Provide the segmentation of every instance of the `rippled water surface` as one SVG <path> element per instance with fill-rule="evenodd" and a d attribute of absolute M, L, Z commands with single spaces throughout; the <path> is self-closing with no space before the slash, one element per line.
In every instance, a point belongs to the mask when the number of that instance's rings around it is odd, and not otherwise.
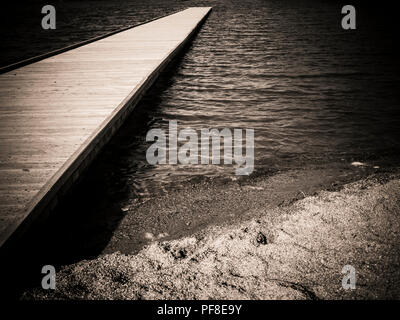
<path fill-rule="evenodd" d="M 6 47 L 1 56 L 4 64 L 92 37 L 127 25 L 136 23 L 189 6 L 213 6 L 213 11 L 192 43 L 176 60 L 147 95 L 92 168 L 88 178 L 95 184 L 102 184 L 110 195 L 119 195 L 122 203 L 138 196 L 153 196 L 166 191 L 171 184 L 180 184 L 198 176 L 225 177 L 233 175 L 230 166 L 152 166 L 146 162 L 145 153 L 150 144 L 145 142 L 146 132 L 153 128 L 168 129 L 168 120 L 178 120 L 178 128 L 255 128 L 255 171 L 296 167 L 309 163 L 328 164 L 332 162 L 370 159 L 383 154 L 394 155 L 399 152 L 399 72 L 398 51 L 394 46 L 397 30 L 385 27 L 385 19 L 366 7 L 358 10 L 357 31 L 345 31 L 340 28 L 341 4 L 334 1 L 290 0 L 192 1 L 91 1 L 87 2 L 63 1 L 55 3 L 59 20 L 55 33 L 44 33 L 39 24 L 28 28 L 33 18 L 40 20 L 40 5 L 35 3 L 21 14 L 28 23 L 1 33 Z M 33 17 L 29 14 L 35 9 L 39 14 Z M 21 40 L 16 44 L 15 37 Z"/>

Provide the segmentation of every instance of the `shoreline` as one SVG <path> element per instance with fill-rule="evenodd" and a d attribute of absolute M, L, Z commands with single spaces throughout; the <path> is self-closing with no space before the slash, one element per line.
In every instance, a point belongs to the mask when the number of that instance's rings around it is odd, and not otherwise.
<path fill-rule="evenodd" d="M 263 193 L 277 175 L 257 179 L 250 184 L 241 185 L 246 197 L 250 196 L 251 206 L 239 219 L 233 215 L 226 223 L 210 225 L 190 233 L 155 239 L 148 239 L 149 243 L 137 252 L 127 253 L 116 252 L 104 253 L 92 260 L 84 260 L 61 268 L 57 275 L 57 288 L 53 293 L 38 289 L 29 289 L 24 292 L 22 299 L 340 299 L 395 299 L 400 297 L 400 248 L 400 176 L 398 172 L 384 173 L 373 173 L 357 181 L 335 187 L 330 191 L 313 191 L 314 186 L 300 197 L 289 198 L 286 192 L 286 202 L 269 205 L 263 200 L 257 202 L 251 193 Z M 344 291 L 341 286 L 343 265 L 355 266 L 357 279 L 356 290 Z M 321 176 L 321 172 L 313 172 L 327 183 Z M 297 172 L 297 178 L 292 181 L 298 181 L 301 175 Z M 109 248 L 113 249 L 113 240 Z M 304 178 L 311 177 L 305 173 Z"/>
<path fill-rule="evenodd" d="M 138 253 L 145 246 L 154 241 L 169 241 L 192 235 L 214 225 L 228 225 L 251 219 L 254 211 L 286 206 L 304 198 L 324 190 L 331 191 L 341 190 L 344 185 L 376 174 L 382 177 L 400 170 L 392 166 L 380 168 L 372 164 L 354 165 L 343 163 L 331 163 L 328 167 L 319 165 L 310 165 L 300 169 L 292 168 L 284 170 L 272 170 L 264 172 L 258 171 L 255 175 L 216 179 L 203 179 L 191 181 L 185 186 L 148 200 L 124 207 L 124 217 L 113 231 L 108 243 L 102 249 L 101 254 L 110 253 L 117 251 L 128 254 Z"/>

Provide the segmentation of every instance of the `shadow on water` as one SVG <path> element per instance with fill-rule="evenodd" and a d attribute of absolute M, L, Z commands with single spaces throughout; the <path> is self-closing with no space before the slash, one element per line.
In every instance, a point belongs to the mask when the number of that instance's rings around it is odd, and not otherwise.
<path fill-rule="evenodd" d="M 180 67 L 185 56 L 190 51 L 198 31 L 167 67 L 139 103 L 120 129 L 103 149 L 91 165 L 45 221 L 36 222 L 22 238 L 12 245 L 3 256 L 2 261 L 8 262 L 2 264 L 2 275 L 6 277 L 2 282 L 3 293 L 9 298 L 14 296 L 19 297 L 22 288 L 39 285 L 42 277 L 41 269 L 44 265 L 49 264 L 57 267 L 84 259 L 91 259 L 100 254 L 106 246 L 124 216 L 124 212 L 120 204 L 121 200 L 134 197 L 129 187 L 130 180 L 126 178 L 125 169 L 128 161 L 129 170 L 133 171 L 140 167 L 146 171 L 152 166 L 141 164 L 146 161 L 145 154 L 146 146 L 143 141 L 150 126 L 155 120 L 154 115 L 161 107 L 163 93 L 171 84 L 173 75 Z M 136 147 L 141 148 L 143 152 L 139 152 L 137 158 L 133 158 L 131 152 Z"/>

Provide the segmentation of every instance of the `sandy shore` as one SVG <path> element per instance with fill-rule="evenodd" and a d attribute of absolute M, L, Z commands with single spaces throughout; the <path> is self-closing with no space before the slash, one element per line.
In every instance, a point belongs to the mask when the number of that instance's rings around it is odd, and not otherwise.
<path fill-rule="evenodd" d="M 57 274 L 57 287 L 55 291 L 47 291 L 36 289 L 25 291 L 23 298 L 32 299 L 239 299 L 365 299 L 400 298 L 400 180 L 398 174 L 372 174 L 367 178 L 345 185 L 337 191 L 321 191 L 293 202 L 281 203 L 274 206 L 262 205 L 263 197 L 258 198 L 240 221 L 232 219 L 232 224 L 212 225 L 191 235 L 169 240 L 153 240 L 137 253 L 129 254 L 118 252 L 101 255 L 97 258 L 62 267 Z M 355 290 L 343 290 L 342 285 L 342 267 L 351 264 L 356 270 L 357 281 Z M 253 191 L 263 193 L 269 181 L 262 179 L 248 187 Z"/>

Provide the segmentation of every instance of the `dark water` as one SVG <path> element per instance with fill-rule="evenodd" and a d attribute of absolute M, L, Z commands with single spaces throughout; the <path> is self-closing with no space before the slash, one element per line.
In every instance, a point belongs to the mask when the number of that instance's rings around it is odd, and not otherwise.
<path fill-rule="evenodd" d="M 180 126 L 198 129 L 206 127 L 235 127 L 255 129 L 255 158 L 257 170 L 298 165 L 303 163 L 316 161 L 326 163 L 343 159 L 361 159 L 384 152 L 392 152 L 399 147 L 398 61 L 391 44 L 394 38 L 379 29 L 377 21 L 372 22 L 367 15 L 358 22 L 360 31 L 346 32 L 340 28 L 340 7 L 333 3 L 321 4 L 321 1 L 227 1 L 216 3 L 213 13 L 175 71 L 164 85 L 142 104 L 150 119 L 149 128 L 167 128 L 167 121 L 177 119 Z M 185 180 L 192 175 L 232 175 L 230 168 L 210 166 L 206 167 L 161 166 L 149 168 L 143 156 L 147 145 L 140 142 L 129 146 L 119 164 L 140 188 L 145 188 L 154 182 Z M 151 97 L 159 95 L 156 101 Z"/>
<path fill-rule="evenodd" d="M 137 23 L 190 6 L 213 6 L 213 12 L 189 47 L 179 56 L 145 97 L 133 114 L 89 170 L 80 187 L 63 210 L 70 214 L 74 212 L 81 217 L 86 214 L 94 218 L 88 222 L 89 229 L 98 216 L 112 217 L 118 224 L 121 208 L 128 206 L 138 198 L 156 197 L 174 187 L 187 188 L 188 184 L 208 176 L 214 179 L 232 177 L 232 166 L 217 166 L 149 165 L 144 155 L 150 144 L 145 142 L 146 133 L 153 128 L 168 129 L 168 120 L 178 120 L 178 128 L 255 128 L 255 173 L 292 168 L 303 167 L 311 163 L 328 166 L 335 162 L 364 161 L 375 164 L 383 157 L 395 159 L 399 152 L 400 143 L 399 74 L 398 28 L 395 23 L 393 10 L 357 4 L 357 30 L 345 31 L 340 28 L 342 2 L 338 1 L 296 0 L 176 1 L 59 1 L 53 2 L 57 10 L 57 31 L 45 31 L 40 28 L 40 1 L 16 6 L 3 12 L 2 23 L 12 27 L 1 27 L 2 48 L 0 58 L 3 65 L 58 48 L 129 25 Z"/>

